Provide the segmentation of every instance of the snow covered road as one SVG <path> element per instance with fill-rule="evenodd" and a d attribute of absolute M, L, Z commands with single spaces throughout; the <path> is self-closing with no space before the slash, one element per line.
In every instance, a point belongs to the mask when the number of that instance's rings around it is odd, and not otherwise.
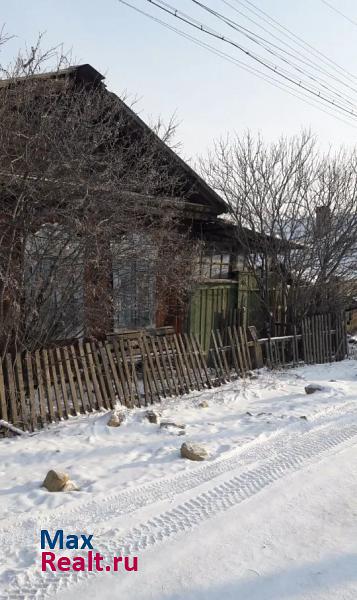
<path fill-rule="evenodd" d="M 333 373 L 336 384 L 309 401 L 308 420 L 294 419 L 271 430 L 265 424 L 268 434 L 260 434 L 223 452 L 209 462 L 174 472 L 168 477 L 154 477 L 151 481 L 113 493 L 78 494 L 72 503 L 64 503 L 53 507 L 9 516 L 1 521 L 0 538 L 0 598 L 105 598 L 122 597 L 131 599 L 242 598 L 262 600 L 285 597 L 278 589 L 285 580 L 292 589 L 286 597 L 350 599 L 357 598 L 356 576 L 352 575 L 350 562 L 357 567 L 353 554 L 357 549 L 356 536 L 352 534 L 339 541 L 337 557 L 331 558 L 331 569 L 347 552 L 347 545 L 353 548 L 342 566 L 348 570 L 342 591 L 322 577 L 318 586 L 303 581 L 319 565 L 302 559 L 296 517 L 300 517 L 299 528 L 308 524 L 317 533 L 322 526 L 333 529 L 341 514 L 334 514 L 335 506 L 323 500 L 330 497 L 353 506 L 357 491 L 356 463 L 357 445 L 357 382 L 355 361 L 347 361 L 329 368 L 301 369 L 295 378 L 291 372 L 287 391 L 283 373 L 275 376 L 281 408 L 285 413 L 297 404 L 296 388 L 312 371 L 316 379 Z M 42 528 L 94 533 L 95 547 L 105 557 L 121 554 L 139 556 L 139 572 L 122 574 L 54 573 L 40 571 L 39 532 Z M 280 561 L 266 564 L 265 552 L 255 546 L 268 522 L 275 523 L 268 536 Z M 270 408 L 269 419 L 274 420 L 274 400 L 256 392 L 262 388 L 265 375 L 259 383 L 251 382 L 251 409 L 262 401 Z M 320 539 L 317 534 L 308 538 L 302 543 L 314 557 L 320 550 Z M 310 502 L 321 503 L 321 511 L 312 516 Z M 289 546 L 289 568 L 282 565 L 286 559 L 284 544 Z M 327 558 L 323 557 L 323 567 L 330 577 Z M 181 556 L 182 571 L 173 556 Z M 351 520 L 355 532 L 354 520 L 349 512 L 344 517 Z M 224 547 L 223 556 L 215 551 L 217 547 Z M 300 399 L 306 409 L 306 396 Z M 334 590 L 334 595 L 329 596 L 327 588 Z M 228 410 L 238 411 L 236 404 Z M 281 503 L 281 509 L 273 508 Z"/>
<path fill-rule="evenodd" d="M 357 600 L 357 509 L 356 446 L 354 441 L 326 454 L 302 469 L 294 472 L 266 487 L 258 494 L 203 523 L 192 532 L 183 533 L 165 544 L 152 548 L 142 555 L 140 572 L 134 578 L 132 574 L 99 578 L 72 588 L 73 599 L 82 600 L 92 598 L 106 600 L 117 598 L 147 600 Z M 69 597 L 67 591 L 57 596 L 62 600 Z"/>

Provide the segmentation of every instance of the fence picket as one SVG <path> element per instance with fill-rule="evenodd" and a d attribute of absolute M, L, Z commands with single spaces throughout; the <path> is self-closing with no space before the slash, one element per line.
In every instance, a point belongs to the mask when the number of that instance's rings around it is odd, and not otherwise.
<path fill-rule="evenodd" d="M 108 401 L 110 408 L 114 408 L 115 404 L 116 404 L 116 400 L 113 387 L 112 379 L 110 371 L 108 367 L 108 360 L 106 352 L 102 342 L 100 340 L 98 343 L 98 349 L 100 354 L 105 376 L 105 379 L 103 376 L 103 385 L 106 384 L 106 388 L 109 393 Z"/>
<path fill-rule="evenodd" d="M 92 350 L 91 345 L 88 341 L 85 346 L 87 356 L 92 380 L 96 399 L 97 403 L 97 408 L 100 409 L 102 408 L 104 404 L 99 384 L 97 377 L 95 365 Z"/>
<path fill-rule="evenodd" d="M 214 331 L 212 330 L 211 334 L 211 338 L 213 342 L 213 346 L 217 363 L 218 364 L 221 375 L 220 376 L 223 382 L 224 381 L 226 380 L 226 376 L 225 372 L 221 358 L 217 342 Z"/>
<path fill-rule="evenodd" d="M 158 373 L 158 377 L 162 390 L 163 397 L 167 397 L 165 382 L 164 374 L 157 349 L 156 347 L 154 338 L 150 336 L 150 338 L 149 338 L 157 371 Z"/>
<path fill-rule="evenodd" d="M 232 355 L 233 361 L 237 376 L 241 375 L 240 374 L 240 370 L 239 368 L 237 355 L 235 346 L 232 334 L 231 327 L 227 327 L 229 339 L 231 345 L 232 351 Z"/>
<path fill-rule="evenodd" d="M 143 371 L 144 384 L 145 398 L 146 404 L 154 402 L 156 397 L 157 391 L 154 384 L 151 368 L 148 357 L 148 349 L 144 342 L 144 336 L 140 336 L 138 340 L 139 345 L 142 357 Z"/>
<path fill-rule="evenodd" d="M 247 363 L 249 369 L 251 370 L 252 368 L 252 364 L 251 360 L 250 351 L 248 344 L 247 336 L 246 331 L 246 327 L 242 328 L 243 341 L 245 346 L 246 351 Z"/>
<path fill-rule="evenodd" d="M 328 313 L 327 317 L 328 343 L 328 353 L 329 361 L 331 364 L 332 360 L 332 335 L 331 328 L 332 330 L 331 315 L 329 314 Z"/>
<path fill-rule="evenodd" d="M 194 377 L 192 366 L 189 358 L 190 354 L 184 342 L 183 338 L 181 334 L 177 334 L 178 341 L 181 348 L 182 355 L 183 359 L 187 372 L 188 379 L 190 384 L 190 389 L 192 390 L 197 389 L 198 384 L 200 390 L 200 385 L 195 380 L 195 375 Z"/>
<path fill-rule="evenodd" d="M 230 370 L 227 359 L 225 349 L 220 331 L 217 328 L 216 333 L 216 334 L 221 353 L 223 365 L 224 365 L 225 374 L 226 374 L 228 381 L 231 381 Z"/>
<path fill-rule="evenodd" d="M 192 343 L 194 349 L 194 353 L 197 357 L 197 361 L 199 366 L 199 374 L 202 380 L 203 385 L 207 385 L 210 388 L 212 388 L 212 384 L 209 372 L 207 366 L 205 358 L 203 354 L 201 346 L 197 336 L 191 335 Z M 205 376 L 205 381 L 203 378 L 202 373 L 202 369 Z"/>
<path fill-rule="evenodd" d="M 177 382 L 177 378 L 175 373 L 174 366 L 171 359 L 172 359 L 169 347 L 166 336 L 163 337 L 163 342 L 167 359 L 169 366 L 172 378 L 172 384 L 176 395 L 179 395 L 179 388 Z"/>
<path fill-rule="evenodd" d="M 20 404 L 21 420 L 24 426 L 24 427 L 28 427 L 29 421 L 28 415 L 26 409 L 26 401 L 25 394 L 23 373 L 22 364 L 22 358 L 20 353 L 17 353 L 16 356 L 16 362 L 15 362 L 17 378 L 18 386 L 19 398 Z"/>
<path fill-rule="evenodd" d="M 234 339 L 236 344 L 238 360 L 240 368 L 240 373 L 243 378 L 245 377 L 246 371 L 244 363 L 243 358 L 240 341 L 239 342 L 238 332 L 238 328 L 239 327 L 235 326 L 232 328 Z"/>
<path fill-rule="evenodd" d="M 70 390 L 72 403 L 75 416 L 79 414 L 79 407 L 76 389 L 75 386 L 68 350 L 66 347 L 63 347 L 62 350 L 64 358 L 64 362 Z"/>
<path fill-rule="evenodd" d="M 132 344 L 133 340 L 129 339 L 128 338 L 127 343 L 129 352 L 131 372 L 131 378 L 133 383 L 134 389 L 134 396 L 136 392 L 136 397 L 137 405 L 141 407 L 141 393 L 136 371 L 136 361 L 134 356 Z"/>
<path fill-rule="evenodd" d="M 36 409 L 35 398 L 35 393 L 33 373 L 33 368 L 32 357 L 30 353 L 26 351 L 26 357 L 25 355 L 27 378 L 29 394 L 30 414 L 30 420 L 33 431 L 36 429 L 38 425 Z"/>
<path fill-rule="evenodd" d="M 304 360 L 307 365 L 309 362 L 308 352 L 307 347 L 308 349 L 307 342 L 307 336 L 305 320 L 304 318 L 302 321 L 301 327 L 302 335 L 302 341 Z M 296 362 L 294 359 L 294 364 L 296 364 Z"/>
<path fill-rule="evenodd" d="M 10 354 L 7 354 L 6 357 L 7 377 L 8 381 L 8 385 L 10 404 L 12 423 L 19 426 L 19 420 L 17 408 L 17 398 L 15 384 L 14 376 L 13 372 L 12 359 Z"/>
<path fill-rule="evenodd" d="M 186 353 L 187 353 L 187 357 L 191 372 L 191 376 L 193 381 L 193 385 L 194 389 L 202 390 L 203 381 L 200 372 L 199 365 L 196 361 L 195 351 L 193 346 L 187 334 L 185 332 L 184 336 Z"/>
<path fill-rule="evenodd" d="M 149 366 L 147 373 L 153 384 L 153 388 L 154 388 L 157 399 L 160 400 L 160 389 L 157 376 L 156 375 L 154 363 L 150 350 L 148 337 L 145 335 L 143 335 L 143 343 L 147 358 L 148 368 Z"/>
<path fill-rule="evenodd" d="M 319 328 L 320 341 L 321 353 L 321 362 L 323 365 L 326 361 L 325 356 L 325 346 L 324 339 L 323 324 L 322 315 L 320 315 L 318 316 Z"/>
<path fill-rule="evenodd" d="M 47 402 L 49 421 L 54 423 L 55 418 L 53 402 L 52 397 L 52 386 L 50 374 L 48 356 L 47 351 L 45 348 L 42 352 L 43 361 L 45 378 L 45 383 L 47 394 Z"/>
<path fill-rule="evenodd" d="M 82 341 L 79 341 L 78 347 L 79 351 L 79 360 L 82 368 L 84 379 L 87 396 L 87 404 L 86 409 L 91 411 L 95 409 L 95 396 L 93 392 L 93 386 L 90 379 L 88 367 L 85 352 L 84 346 Z"/>
<path fill-rule="evenodd" d="M 181 394 L 186 393 L 187 389 L 186 391 L 185 383 L 182 377 L 181 373 L 178 359 L 172 335 L 168 335 L 167 342 L 171 351 L 171 356 L 174 364 L 176 377 L 179 390 L 179 394 Z"/>
<path fill-rule="evenodd" d="M 241 327 L 237 328 L 238 336 L 240 344 L 243 362 L 244 368 L 244 370 L 246 373 L 249 369 L 249 367 L 247 355 L 247 349 L 245 346 L 244 338 L 243 333 L 243 327 L 239 326 Z"/>
<path fill-rule="evenodd" d="M 113 357 L 112 350 L 112 345 L 106 341 L 104 345 L 107 355 L 110 367 L 111 372 L 113 377 L 117 396 L 118 400 L 122 403 L 123 396 L 124 396 L 121 382 L 118 375 L 119 371 L 116 367 Z"/>
<path fill-rule="evenodd" d="M 16 354 L 13 358 L 9 353 L 0 367 L 0 418 L 11 421 L 15 425 L 34 430 L 38 427 L 83 411 L 112 408 L 118 400 L 129 406 L 152 403 L 164 397 L 213 386 L 206 357 L 193 333 L 175 334 L 171 329 L 159 335 L 133 331 L 111 336 L 110 340 L 86 342 L 80 340 L 74 344 L 48 349 L 37 349 L 34 353 Z M 243 326 L 230 324 L 234 318 L 233 314 L 221 323 L 223 329 L 211 330 L 212 346 L 208 352 L 216 374 L 215 384 L 231 380 L 233 373 L 244 378 L 249 368 L 259 366 L 259 353 L 262 358 L 262 345 L 266 346 L 265 363 L 272 367 L 290 364 L 298 365 L 302 354 L 306 363 L 325 363 L 333 359 L 340 360 L 346 356 L 346 323 L 343 315 L 322 314 L 304 318 L 301 323 L 301 336 L 294 327 L 293 334 L 272 338 L 258 339 L 254 327 L 249 328 L 249 342 Z"/>
<path fill-rule="evenodd" d="M 168 358 L 165 350 L 162 344 L 160 336 L 158 336 L 156 341 L 158 346 L 159 354 L 161 357 L 162 364 L 164 375 L 165 382 L 167 389 L 168 395 L 173 397 L 174 393 L 172 386 L 172 380 L 170 376 L 170 372 L 168 366 Z"/>
<path fill-rule="evenodd" d="M 128 406 L 131 406 L 131 394 L 130 383 L 128 379 L 124 370 L 124 366 L 122 358 L 121 350 L 118 343 L 115 337 L 112 341 L 114 353 L 116 359 L 116 363 L 123 392 L 124 403 Z"/>
<path fill-rule="evenodd" d="M 178 361 L 179 365 L 183 378 L 184 385 L 186 389 L 186 392 L 189 393 L 190 389 L 190 382 L 188 376 L 186 372 L 183 358 L 179 347 L 177 334 L 173 334 L 172 338 L 177 352 Z"/>
<path fill-rule="evenodd" d="M 63 417 L 63 411 L 61 398 L 60 391 L 58 384 L 56 368 L 54 356 L 52 349 L 49 349 L 48 351 L 50 367 L 52 375 L 52 380 L 54 388 L 55 398 L 56 398 L 57 414 L 60 421 Z M 31 364 L 31 357 L 29 355 L 30 361 Z M 29 381 L 30 383 L 30 376 Z M 30 397 L 31 399 L 31 392 Z"/>
<path fill-rule="evenodd" d="M 35 361 L 36 373 L 37 387 L 39 395 L 40 411 L 40 416 L 43 427 L 46 422 L 45 398 L 43 382 L 42 368 L 41 364 L 40 351 L 36 349 L 35 354 Z"/>
<path fill-rule="evenodd" d="M 79 392 L 79 396 L 81 403 L 83 413 L 86 413 L 87 410 L 86 401 L 84 390 L 82 382 L 82 377 L 79 366 L 77 356 L 76 349 L 72 344 L 70 347 L 70 352 L 74 368 L 75 378 Z"/>
<path fill-rule="evenodd" d="M 133 382 L 130 373 L 129 366 L 122 337 L 120 335 L 119 340 L 119 344 L 122 363 L 124 373 L 127 383 L 128 390 L 129 394 L 129 406 L 135 406 L 135 398 L 133 386 Z"/>
<path fill-rule="evenodd" d="M 0 359 L 0 418 L 6 421 L 8 421 L 8 414 L 6 398 L 5 386 L 3 369 L 2 362 Z"/>

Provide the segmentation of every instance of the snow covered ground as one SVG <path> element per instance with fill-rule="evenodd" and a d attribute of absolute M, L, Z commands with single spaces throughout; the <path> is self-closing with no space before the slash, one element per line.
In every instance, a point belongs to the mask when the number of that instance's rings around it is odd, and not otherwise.
<path fill-rule="evenodd" d="M 162 419 L 186 424 L 185 435 L 178 435 L 175 429 L 161 429 L 144 418 L 145 408 L 129 412 L 125 423 L 119 428 L 107 428 L 108 414 L 85 416 L 54 426 L 36 435 L 0 441 L 0 598 L 123 598 L 130 600 L 216 600 L 220 599 L 259 600 L 279 599 L 357 600 L 357 361 L 351 360 L 331 365 L 304 367 L 278 372 L 261 371 L 256 379 L 235 382 L 217 389 L 163 401 L 160 407 Z M 94 534 L 93 545 L 106 558 L 121 554 L 138 555 L 139 571 L 97 574 L 41 572 L 39 533 L 41 529 Z M 67 471 L 80 488 L 79 492 L 51 494 L 39 486 L 50 468 Z M 210 450 L 210 460 L 196 464 L 180 458 L 179 449 L 184 440 L 202 443 Z M 312 382 L 321 384 L 325 389 L 312 395 L 305 395 L 304 386 Z M 209 407 L 198 407 L 204 399 Z"/>

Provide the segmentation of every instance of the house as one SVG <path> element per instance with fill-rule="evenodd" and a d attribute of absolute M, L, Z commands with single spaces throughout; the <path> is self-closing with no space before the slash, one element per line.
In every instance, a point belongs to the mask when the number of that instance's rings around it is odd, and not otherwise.
<path fill-rule="evenodd" d="M 2 281 L 2 298 L 1 317 L 4 330 L 10 326 L 13 338 L 26 340 L 29 322 L 39 344 L 79 335 L 100 337 L 117 330 L 172 325 L 179 331 L 189 331 L 198 335 L 203 346 L 207 350 L 211 328 L 237 319 L 242 308 L 249 306 L 249 298 L 255 297 L 250 275 L 244 271 L 244 259 L 234 226 L 223 218 L 228 209 L 221 197 L 176 153 L 156 136 L 147 124 L 126 104 L 106 89 L 103 76 L 90 65 L 85 64 L 22 79 L 0 81 L 0 92 L 7 100 L 12 97 L 25 127 L 30 120 L 46 129 L 46 122 L 64 89 L 89 91 L 93 89 L 99 90 L 102 104 L 114 100 L 125 117 L 126 151 L 132 161 L 131 149 L 145 147 L 146 139 L 155 140 L 155 150 L 150 157 L 163 172 L 178 181 L 177 189 L 168 190 L 147 178 L 152 187 L 135 186 L 127 176 L 125 194 L 121 191 L 120 200 L 150 209 L 153 215 L 168 211 L 180 204 L 180 229 L 189 233 L 186 243 L 203 242 L 196 262 L 200 281 L 184 302 L 177 306 L 173 292 L 165 296 L 151 268 L 151 248 L 140 259 L 127 253 L 125 261 L 112 256 L 111 249 L 122 242 L 112 224 L 105 223 L 106 231 L 113 227 L 110 243 L 101 239 L 97 231 L 95 243 L 96 256 L 77 250 L 77 239 L 87 234 L 87 222 L 77 224 L 78 237 L 72 233 L 68 240 L 60 222 L 69 202 L 76 202 L 80 189 L 82 205 L 90 186 L 97 187 L 89 202 L 96 203 L 95 218 L 105 222 L 105 196 L 115 197 L 115 190 L 101 180 L 101 171 L 82 167 L 79 160 L 75 177 L 65 176 L 66 162 L 61 156 L 61 169 L 56 169 L 56 148 L 60 145 L 74 155 L 93 151 L 91 147 L 85 148 L 88 138 L 81 142 L 83 131 L 74 118 L 70 123 L 63 115 L 64 134 L 59 120 L 52 134 L 60 143 L 46 142 L 32 150 L 37 162 L 19 155 L 17 147 L 9 146 L 14 155 L 12 162 L 3 156 L 1 173 Z M 30 215 L 34 225 L 27 227 L 26 219 L 14 229 L 12 206 L 21 196 L 29 198 Z M 130 237 L 127 226 L 125 244 L 134 246 L 141 240 L 142 233 L 136 230 Z M 47 86 L 45 104 L 38 102 L 39 93 L 36 86 Z M 46 290 L 49 280 L 53 281 L 55 271 L 62 287 Z M 6 273 L 16 282 L 11 292 Z M 34 85 L 33 103 L 27 88 Z M 134 158 L 140 162 L 144 153 L 137 152 Z M 113 131 L 120 128 L 112 118 Z M 31 109 L 30 118 L 25 115 L 29 104 Z M 66 307 L 61 309 L 66 294 Z M 121 169 L 120 160 L 114 167 Z M 250 317 L 257 315 L 258 306 Z M 149 171 L 148 164 L 140 167 Z M 51 151 L 55 158 L 46 156 Z M 36 281 L 36 294 L 32 291 Z M 109 295 L 114 301 L 108 304 Z"/>

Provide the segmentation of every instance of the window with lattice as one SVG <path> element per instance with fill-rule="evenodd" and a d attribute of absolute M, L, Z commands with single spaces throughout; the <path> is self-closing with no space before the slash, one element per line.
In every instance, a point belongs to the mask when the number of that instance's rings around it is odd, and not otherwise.
<path fill-rule="evenodd" d="M 229 279 L 231 275 L 231 255 L 227 253 L 210 253 L 208 254 L 201 254 L 199 262 L 199 276 L 206 279 Z"/>
<path fill-rule="evenodd" d="M 114 309 L 114 326 L 116 330 L 121 329 L 155 326 L 155 310 L 156 306 L 155 297 L 156 282 L 155 265 L 155 251 L 149 240 L 141 235 L 135 235 L 130 238 L 127 238 L 120 243 L 112 244 L 113 262 L 113 287 Z"/>

